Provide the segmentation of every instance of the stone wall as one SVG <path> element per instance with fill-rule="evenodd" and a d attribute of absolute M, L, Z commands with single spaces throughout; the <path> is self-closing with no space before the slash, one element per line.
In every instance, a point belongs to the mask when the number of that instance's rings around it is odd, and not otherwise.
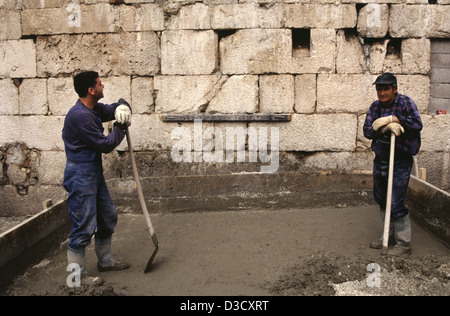
<path fill-rule="evenodd" d="M 122 96 L 133 106 L 131 134 L 141 177 L 242 172 L 259 172 L 271 163 L 272 171 L 287 171 L 335 173 L 370 172 L 373 156 L 369 149 L 370 144 L 361 133 L 367 108 L 377 97 L 372 83 L 381 72 L 389 71 L 397 74 L 400 93 L 410 95 L 418 105 L 424 124 L 421 151 L 418 156 L 419 167 L 426 168 L 428 181 L 445 190 L 450 190 L 450 115 L 436 115 L 429 106 L 431 42 L 435 39 L 450 40 L 450 1 L 404 0 L 365 1 L 361 0 L 168 0 L 0 0 L 0 114 L 1 204 L 5 206 L 0 215 L 37 213 L 43 200 L 50 198 L 57 200 L 65 195 L 62 183 L 65 160 L 61 131 L 65 115 L 77 98 L 72 85 L 72 75 L 83 70 L 99 71 L 105 86 L 103 103 L 113 102 Z M 108 178 L 132 177 L 125 140 L 113 153 L 104 156 L 105 174 Z M 223 115 L 248 114 L 251 121 L 186 123 L 165 122 L 164 115 L 217 114 Z M 290 122 L 257 122 L 251 120 L 252 114 L 289 114 Z M 225 143 L 230 130 L 245 133 L 243 142 L 237 141 L 230 154 Z M 174 145 L 192 141 L 186 148 L 190 151 L 181 162 L 174 161 Z M 266 149 L 280 149 L 277 165 L 272 164 L 276 156 L 261 155 L 264 142 Z M 212 158 L 201 152 L 214 146 L 218 154 Z M 260 142 L 252 140 L 253 131 Z M 223 156 L 217 149 L 225 148 Z"/>

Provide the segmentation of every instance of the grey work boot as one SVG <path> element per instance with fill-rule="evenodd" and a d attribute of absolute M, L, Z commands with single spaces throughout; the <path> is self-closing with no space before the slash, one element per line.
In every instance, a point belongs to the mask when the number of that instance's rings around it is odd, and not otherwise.
<path fill-rule="evenodd" d="M 370 243 L 369 247 L 375 249 L 382 249 L 383 247 L 383 237 L 380 238 L 380 239 L 373 241 Z M 389 236 L 388 243 L 388 247 L 391 246 L 395 246 L 396 242 L 394 234 L 393 234 Z"/>
<path fill-rule="evenodd" d="M 85 262 L 85 248 L 75 249 L 68 247 L 67 257 L 68 259 L 68 264 L 71 265 L 76 264 L 79 266 L 81 274 L 86 273 Z"/>
<path fill-rule="evenodd" d="M 109 238 L 102 240 L 95 238 L 95 251 L 98 258 L 97 268 L 100 272 L 111 271 L 117 271 L 127 269 L 130 265 L 126 262 L 117 261 L 112 258 L 111 253 L 111 238 Z"/>
<path fill-rule="evenodd" d="M 387 251 L 387 255 L 408 258 L 412 253 L 411 242 L 410 244 L 411 238 L 411 231 L 410 216 L 411 215 L 407 214 L 399 218 L 392 220 L 395 227 L 395 240 L 398 242 L 395 246 Z"/>
<path fill-rule="evenodd" d="M 412 251 L 411 244 L 409 243 L 399 243 L 392 248 L 387 250 L 387 255 L 390 256 L 394 256 L 399 257 L 408 258 L 412 255 Z"/>
<path fill-rule="evenodd" d="M 80 274 L 80 283 L 82 283 L 77 286 L 86 285 L 101 285 L 105 282 L 101 278 L 89 276 L 86 269 L 85 260 L 85 248 L 75 249 L 68 247 L 67 257 L 68 259 L 68 265 L 72 268 L 76 268 L 74 264 L 78 265 Z"/>

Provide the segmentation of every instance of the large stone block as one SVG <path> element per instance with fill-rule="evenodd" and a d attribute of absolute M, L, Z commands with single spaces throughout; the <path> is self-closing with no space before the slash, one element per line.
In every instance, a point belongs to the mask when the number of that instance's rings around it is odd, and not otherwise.
<path fill-rule="evenodd" d="M 61 116 L 23 116 L 21 122 L 21 131 L 19 135 L 21 141 L 25 143 L 28 147 L 40 150 L 59 151 L 65 150 L 61 135 L 65 118 Z"/>
<path fill-rule="evenodd" d="M 295 111 L 298 113 L 313 113 L 316 108 L 316 98 L 317 78 L 317 74 L 304 74 L 295 76 Z"/>
<path fill-rule="evenodd" d="M 280 28 L 284 27 L 284 5 L 281 3 L 276 3 L 267 5 L 267 1 L 258 6 L 258 27 L 263 28 Z"/>
<path fill-rule="evenodd" d="M 99 102 L 106 104 L 116 103 L 121 97 L 129 103 L 131 102 L 131 78 L 128 76 L 113 76 L 111 77 L 106 77 L 100 78 L 105 87 L 104 88 L 104 97 Z"/>
<path fill-rule="evenodd" d="M 156 102 L 156 112 L 161 113 L 199 113 L 203 112 L 214 113 L 256 113 L 258 102 L 258 77 L 249 75 L 245 76 L 213 76 L 159 76 L 155 77 L 155 91 L 157 95 Z"/>
<path fill-rule="evenodd" d="M 41 9 L 27 9 L 22 11 L 21 19 L 22 23 L 22 35 L 46 35 L 63 34 L 107 32 L 114 32 L 118 30 L 118 25 L 117 21 L 119 15 L 117 7 L 108 4 L 84 5 L 80 5 L 75 3 L 71 3 L 66 6 L 57 8 Z"/>
<path fill-rule="evenodd" d="M 212 28 L 217 29 L 235 29 L 258 28 L 281 28 L 283 25 L 283 18 L 284 14 L 282 5 L 276 4 L 269 6 L 261 6 L 254 3 L 245 3 L 241 4 L 215 5 L 212 10 L 211 23 Z"/>
<path fill-rule="evenodd" d="M 293 57 L 285 60 L 284 68 L 286 73 L 334 73 L 335 69 L 336 51 L 336 31 L 333 29 L 310 29 L 310 47 L 308 56 Z M 292 42 L 290 38 L 286 41 L 292 46 Z"/>
<path fill-rule="evenodd" d="M 350 4 L 287 4 L 285 7 L 285 26 L 291 28 L 311 28 L 334 29 L 352 28 L 356 26 L 357 15 L 355 6 Z"/>
<path fill-rule="evenodd" d="M 407 95 L 414 100 L 420 113 L 427 113 L 428 106 L 429 102 L 430 90 L 430 82 L 428 76 L 422 75 L 396 75 L 398 83 L 398 93 Z"/>
<path fill-rule="evenodd" d="M 304 151 L 308 152 L 321 151 L 354 151 L 356 144 L 357 120 L 356 115 L 350 114 L 315 114 L 309 115 L 297 114 L 293 114 L 291 122 L 277 123 L 270 123 L 270 128 L 279 127 L 279 151 Z M 267 126 L 267 123 L 251 123 L 250 126 Z"/>
<path fill-rule="evenodd" d="M 73 2 L 74 3 L 79 2 L 81 1 L 55 0 L 19 0 L 23 3 L 23 7 L 26 9 L 35 9 L 56 8 L 60 8 L 69 3 Z M 92 1 L 96 1 L 98 0 L 85 0 L 86 5 L 90 1 L 94 4 L 97 2 L 92 2 Z M 108 2 L 110 0 L 103 0 L 104 2 Z"/>
<path fill-rule="evenodd" d="M 377 77 L 367 74 L 319 74 L 317 82 L 317 113 L 334 113 L 338 112 L 359 113 L 367 112 L 370 105 L 373 101 L 377 100 L 376 88 L 372 85 L 376 78 Z"/>
<path fill-rule="evenodd" d="M 232 76 L 223 84 L 222 88 L 211 100 L 206 110 L 209 113 L 254 113 L 257 111 L 258 101 L 258 76 L 248 75 L 241 76 L 235 75 L 237 76 Z"/>
<path fill-rule="evenodd" d="M 22 5 L 22 1 L 12 0 L 0 0 L 0 8 L 3 9 L 8 9 L 13 10 L 15 9 L 20 10 Z"/>
<path fill-rule="evenodd" d="M 31 114 L 34 115 L 43 115 L 47 114 L 48 110 L 47 99 L 47 79 L 24 79 L 19 88 L 19 113 L 27 115 Z"/>
<path fill-rule="evenodd" d="M 99 72 L 100 76 L 111 75 L 144 75 L 156 74 L 159 70 L 159 40 L 157 35 L 153 32 L 134 32 L 130 33 L 104 34 L 69 35 L 57 35 L 49 37 L 38 36 L 36 46 L 37 51 L 38 75 L 43 77 L 50 76 L 58 76 L 62 74 L 71 74 L 76 71 L 83 70 L 95 70 Z"/>
<path fill-rule="evenodd" d="M 36 48 L 33 40 L 10 40 L 8 41 L 0 41 L 0 62 L 0 77 L 23 78 L 36 77 Z"/>
<path fill-rule="evenodd" d="M 251 29 L 247 30 L 240 30 L 229 36 L 222 39 L 219 43 L 221 72 L 225 74 L 253 74 L 276 73 L 285 73 L 286 63 L 289 63 L 292 52 L 291 31 L 284 29 L 271 29 L 267 30 L 259 29 Z"/>
<path fill-rule="evenodd" d="M 53 150 L 60 151 L 64 150 L 64 147 L 61 135 L 64 121 L 64 117 L 60 116 L 0 116 L 0 123 L 3 128 L 0 134 L 0 146 L 16 142 L 23 142 L 27 147 L 39 150 Z"/>
<path fill-rule="evenodd" d="M 389 26 L 389 9 L 388 4 L 369 3 L 362 8 L 359 12 L 358 15 L 357 30 L 360 36 L 364 37 L 373 38 L 384 38 L 388 32 Z"/>
<path fill-rule="evenodd" d="M 291 75 L 264 75 L 260 77 L 259 85 L 260 89 L 260 112 L 265 113 L 289 113 L 293 112 L 294 106 L 294 77 Z"/>
<path fill-rule="evenodd" d="M 390 10 L 389 33 L 392 37 L 401 38 L 419 38 L 423 37 L 430 38 L 447 38 L 450 32 L 450 21 L 447 16 L 450 16 L 450 6 L 446 5 L 392 5 Z"/>
<path fill-rule="evenodd" d="M 450 115 L 430 115 L 422 114 L 421 117 L 423 124 L 423 129 L 421 134 L 422 138 L 422 142 L 421 151 L 450 151 Z"/>
<path fill-rule="evenodd" d="M 0 146 L 4 146 L 4 145 L 12 143 L 21 141 L 21 137 L 23 125 L 22 122 L 24 117 L 18 116 L 6 116 L 0 115 L 0 126 L 2 126 L 2 130 L 0 134 Z"/>
<path fill-rule="evenodd" d="M 66 160 L 65 151 L 40 151 L 40 163 L 38 168 L 39 178 L 40 184 L 45 185 L 53 185 L 57 184 L 62 185 L 63 181 L 64 171 Z"/>
<path fill-rule="evenodd" d="M 193 5 L 185 5 L 181 7 L 177 14 L 171 15 L 166 19 L 165 24 L 165 29 L 172 30 L 184 30 L 182 29 L 200 30 L 211 29 L 211 7 L 200 3 L 196 3 Z"/>
<path fill-rule="evenodd" d="M 130 134 L 132 141 L 133 149 L 136 151 L 172 151 L 176 143 L 183 139 L 190 140 L 188 147 L 190 147 L 190 151 L 195 151 L 194 141 L 194 137 L 203 137 L 203 130 L 208 127 L 213 127 L 213 123 L 202 122 L 200 125 L 199 135 L 194 135 L 194 123 L 177 123 L 163 122 L 160 116 L 156 114 L 149 115 L 147 114 L 133 114 L 132 119 L 132 124 L 130 128 Z M 125 139 L 117 148 L 118 151 L 128 151 L 128 147 Z M 204 145 L 199 145 L 197 150 L 201 151 Z M 204 142 L 203 139 L 195 140 L 196 141 Z"/>
<path fill-rule="evenodd" d="M 2 97 L 2 101 L 0 107 L 0 115 L 9 115 L 18 114 L 19 111 L 18 89 L 15 85 L 11 79 L 4 79 L 0 81 L 0 94 Z"/>
<path fill-rule="evenodd" d="M 20 15 L 19 11 L 15 10 L 10 10 L 0 9 L 0 40 L 16 40 L 20 39 L 21 35 L 21 26 Z"/>
<path fill-rule="evenodd" d="M 136 77 L 132 78 L 131 87 L 131 103 L 133 114 L 141 114 L 153 112 L 155 107 L 154 100 L 154 92 L 153 83 L 154 81 L 153 77 Z"/>
<path fill-rule="evenodd" d="M 192 75 L 211 74 L 216 70 L 217 64 L 217 35 L 213 30 L 201 31 L 186 30 L 184 31 L 163 31 L 161 38 L 161 70 L 162 74 L 177 75 Z"/>
<path fill-rule="evenodd" d="M 154 79 L 154 89 L 156 94 L 155 111 L 158 113 L 198 113 L 204 110 L 211 100 L 220 90 L 223 84 L 228 78 L 227 76 L 203 75 L 198 76 L 156 76 Z"/>
<path fill-rule="evenodd" d="M 213 11 L 211 20 L 212 27 L 215 29 L 233 29 L 258 28 L 258 14 L 257 7 L 251 4 L 232 4 L 230 5 L 218 5 L 213 7 Z"/>
<path fill-rule="evenodd" d="M 402 72 L 404 74 L 422 74 L 427 75 L 430 71 L 431 45 L 430 40 L 426 38 L 422 38 L 418 39 L 406 39 L 402 40 L 401 50 Z"/>
<path fill-rule="evenodd" d="M 119 24 L 122 29 L 126 32 L 139 31 L 159 31 L 164 29 L 164 14 L 163 9 L 159 6 L 155 4 L 143 4 L 139 6 L 120 6 L 120 17 Z"/>
<path fill-rule="evenodd" d="M 360 42 L 360 41 L 352 31 L 339 30 L 337 36 L 336 68 L 336 73 L 355 73 L 359 74 L 363 73 L 367 71 L 367 65 L 363 47 Z"/>
<path fill-rule="evenodd" d="M 49 78 L 47 82 L 48 98 L 48 102 L 50 114 L 57 116 L 65 116 L 70 109 L 75 104 L 79 97 L 78 96 L 74 89 L 72 77 L 59 77 L 55 78 Z"/>

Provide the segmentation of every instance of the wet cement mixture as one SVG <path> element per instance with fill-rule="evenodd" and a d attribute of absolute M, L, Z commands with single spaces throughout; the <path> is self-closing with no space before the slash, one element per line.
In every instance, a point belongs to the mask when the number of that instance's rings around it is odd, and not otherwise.
<path fill-rule="evenodd" d="M 137 296 L 339 296 L 368 295 L 450 296 L 450 249 L 429 233 L 413 222 L 412 227 L 412 238 L 413 254 L 409 259 L 382 256 L 379 251 L 368 247 L 369 243 L 380 236 L 382 228 L 378 207 L 373 205 L 336 208 L 265 210 L 252 210 L 166 214 L 155 214 L 151 216 L 159 242 L 159 249 L 150 272 L 144 274 L 144 268 L 154 248 L 148 233 L 143 216 L 134 214 L 120 214 L 113 240 L 113 255 L 118 258 L 125 258 L 132 266 L 124 271 L 99 273 L 96 269 L 96 259 L 92 244 L 87 249 L 87 269 L 91 276 L 101 278 L 102 282 L 90 285 L 83 283 L 81 287 L 69 287 L 66 256 L 67 242 L 62 244 L 59 249 L 18 277 L 1 295 L 22 296 L 31 295 L 80 296 Z"/>

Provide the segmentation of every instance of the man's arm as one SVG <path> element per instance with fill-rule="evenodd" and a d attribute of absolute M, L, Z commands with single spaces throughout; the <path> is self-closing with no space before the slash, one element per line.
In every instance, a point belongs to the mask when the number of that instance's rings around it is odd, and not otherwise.
<path fill-rule="evenodd" d="M 396 120 L 404 127 L 406 133 L 418 133 L 422 130 L 423 126 L 420 116 L 419 112 L 415 103 L 411 98 L 405 96 L 404 103 L 402 111 L 398 118 L 396 116 Z"/>
<path fill-rule="evenodd" d="M 124 105 L 128 107 L 131 115 L 131 107 L 129 103 L 123 99 L 121 98 L 115 103 L 109 104 L 97 103 L 95 110 L 99 115 L 102 121 L 102 122 L 106 122 L 111 121 L 117 119 L 115 113 L 116 115 L 116 109 Z"/>
<path fill-rule="evenodd" d="M 378 137 L 381 133 L 381 130 L 375 131 L 374 131 L 372 126 L 375 119 L 374 114 L 374 110 L 375 106 L 374 103 L 372 103 L 367 113 L 365 121 L 363 127 L 363 133 L 366 138 L 371 139 Z"/>
<path fill-rule="evenodd" d="M 108 153 L 110 152 L 119 145 L 125 136 L 125 131 L 118 126 L 114 126 L 113 130 L 109 134 L 105 136 L 102 131 L 97 128 L 95 124 L 85 124 L 80 127 L 77 133 L 81 141 L 93 150 L 97 152 Z"/>

